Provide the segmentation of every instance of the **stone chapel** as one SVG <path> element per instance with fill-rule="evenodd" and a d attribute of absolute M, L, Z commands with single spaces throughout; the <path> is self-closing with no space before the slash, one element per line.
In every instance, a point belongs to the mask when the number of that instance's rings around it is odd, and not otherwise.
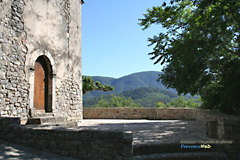
<path fill-rule="evenodd" d="M 77 121 L 82 119 L 82 78 L 81 55 L 81 10 L 82 0 L 0 0 L 0 91 L 0 117 L 21 117 L 21 122 L 26 123 L 29 117 L 36 115 L 47 114 L 54 116 L 62 116 L 66 117 L 68 121 Z"/>

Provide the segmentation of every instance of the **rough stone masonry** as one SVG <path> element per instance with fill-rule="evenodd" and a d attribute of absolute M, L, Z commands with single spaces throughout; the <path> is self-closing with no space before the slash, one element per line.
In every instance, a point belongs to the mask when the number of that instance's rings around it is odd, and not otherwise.
<path fill-rule="evenodd" d="M 31 113 L 51 113 L 55 116 L 61 115 L 67 117 L 68 120 L 75 121 L 82 119 L 82 101 L 81 62 L 81 4 L 84 3 L 80 0 L 0 0 L 0 91 L 0 117 L 21 117 L 22 123 L 27 120 Z"/>

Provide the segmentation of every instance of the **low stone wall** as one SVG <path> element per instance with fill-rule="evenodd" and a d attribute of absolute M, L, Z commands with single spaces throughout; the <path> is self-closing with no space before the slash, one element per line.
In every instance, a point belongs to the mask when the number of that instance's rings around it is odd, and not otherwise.
<path fill-rule="evenodd" d="M 4 134 L 8 133 L 8 132 L 9 127 L 7 127 L 11 124 L 20 124 L 20 118 L 14 117 L 15 118 L 11 117 L 0 117 L 0 134 Z"/>
<path fill-rule="evenodd" d="M 48 127 L 46 128 L 37 126 L 25 125 L 20 125 L 13 124 L 8 126 L 8 130 L 7 134 L 0 136 L 3 139 L 11 142 L 45 151 L 79 159 L 90 160 L 94 159 L 98 160 L 107 159 L 124 159 L 128 160 L 132 159 L 132 132 L 109 131 L 91 130 L 82 130 L 78 128 L 74 128 Z"/>
<path fill-rule="evenodd" d="M 236 139 L 240 140 L 240 117 L 238 117 L 231 115 L 224 114 L 216 111 L 212 111 L 200 109 L 176 108 L 165 109 L 159 108 L 83 108 L 83 118 L 86 119 L 144 119 L 175 120 L 173 119 L 180 120 L 196 120 L 202 123 L 204 128 L 207 135 L 212 138 L 223 139 Z"/>
<path fill-rule="evenodd" d="M 196 120 L 202 123 L 206 132 L 206 134 L 210 137 L 220 139 L 231 139 L 240 140 L 240 117 L 235 116 L 231 115 L 224 114 L 216 111 L 200 110 L 197 112 L 196 119 Z"/>
<path fill-rule="evenodd" d="M 169 109 L 151 108 L 83 108 L 83 118 L 88 119 L 163 119 L 167 120 L 171 119 L 182 120 L 196 120 L 200 122 L 203 126 L 205 132 L 208 137 L 214 138 L 220 140 L 229 140 L 233 142 L 225 145 L 226 152 L 231 159 L 240 159 L 240 117 L 225 114 L 214 111 L 205 110 L 199 109 L 193 109 L 173 108 Z"/>
<path fill-rule="evenodd" d="M 132 142 L 133 138 L 131 132 L 100 131 L 96 130 L 82 130 L 78 128 L 71 129 L 56 127 L 51 127 L 47 128 L 27 125 L 24 126 L 19 124 L 20 119 L 15 118 L 14 119 L 1 117 L 0 120 L 0 138 L 20 144 L 62 155 L 82 159 L 132 159 Z M 84 108 L 84 118 L 93 118 L 95 119 L 100 118 L 102 119 L 106 118 L 138 119 L 175 119 L 196 120 L 200 122 L 203 126 L 207 136 L 221 140 L 230 140 L 232 143 L 227 144 L 225 148 L 226 152 L 231 159 L 240 159 L 240 117 L 225 114 L 214 111 L 203 110 L 199 109 L 169 109 L 147 108 Z M 5 136 L 1 134 L 5 132 Z"/>
<path fill-rule="evenodd" d="M 154 119 L 175 120 L 195 120 L 196 118 L 196 114 L 198 111 L 198 109 L 178 108 L 165 109 L 159 108 L 83 108 L 83 118 L 86 119 Z"/>
<path fill-rule="evenodd" d="M 232 159 L 240 159 L 240 117 L 224 114 L 216 111 L 200 110 L 197 113 L 196 120 L 202 123 L 205 131 L 208 137 L 215 138 L 219 140 L 229 140 L 233 142 L 227 146 L 226 154 L 227 153 L 229 158 Z"/>

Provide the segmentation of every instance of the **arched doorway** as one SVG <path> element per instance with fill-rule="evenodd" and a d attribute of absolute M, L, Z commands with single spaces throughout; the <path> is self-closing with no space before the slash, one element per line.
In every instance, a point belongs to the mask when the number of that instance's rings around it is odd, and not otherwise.
<path fill-rule="evenodd" d="M 42 55 L 43 56 L 39 56 L 35 62 L 34 71 L 35 69 L 34 78 L 34 101 L 33 103 L 34 107 L 38 113 L 41 113 L 52 112 L 52 85 L 52 68 L 51 64 L 49 60 L 46 56 Z"/>

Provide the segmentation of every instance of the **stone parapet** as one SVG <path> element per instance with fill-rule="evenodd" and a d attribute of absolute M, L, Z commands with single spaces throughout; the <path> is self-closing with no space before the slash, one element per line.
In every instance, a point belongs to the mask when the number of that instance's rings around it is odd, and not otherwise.
<path fill-rule="evenodd" d="M 83 108 L 83 118 L 86 119 L 157 119 L 162 120 L 160 119 L 169 120 L 195 120 L 196 118 L 196 114 L 198 111 L 197 109 L 179 108 L 164 109 L 160 108 Z"/>
<path fill-rule="evenodd" d="M 20 118 L 16 117 L 0 117 L 0 134 L 4 134 L 8 133 L 9 129 L 8 125 L 9 126 L 11 124 L 20 124 Z"/>
<path fill-rule="evenodd" d="M 198 110 L 197 114 L 196 115 L 196 120 L 202 123 L 206 132 L 206 134 L 210 137 L 220 139 L 238 140 L 239 142 L 240 138 L 240 129 L 239 131 L 240 125 L 240 117 L 235 116 L 231 115 L 224 114 L 217 111 L 202 110 Z"/>
<path fill-rule="evenodd" d="M 199 110 L 197 116 L 196 115 L 196 120 L 202 123 L 205 131 L 208 137 L 213 138 L 215 138 L 219 140 L 229 140 L 233 142 L 227 146 L 226 152 L 230 158 L 231 159 L 240 159 L 240 128 L 240 117 L 224 114 L 217 111 L 201 110 Z"/>
<path fill-rule="evenodd" d="M 148 108 L 83 108 L 83 118 L 86 119 L 155 119 L 168 120 L 172 119 L 181 120 L 196 120 L 202 124 L 204 131 L 208 137 L 220 140 L 221 141 L 227 140 L 228 142 L 230 141 L 232 142 L 224 146 L 226 152 L 231 159 L 236 159 L 240 158 L 240 126 L 240 117 L 224 114 L 217 111 L 212 111 L 200 109 L 170 108 L 172 109 Z"/>

